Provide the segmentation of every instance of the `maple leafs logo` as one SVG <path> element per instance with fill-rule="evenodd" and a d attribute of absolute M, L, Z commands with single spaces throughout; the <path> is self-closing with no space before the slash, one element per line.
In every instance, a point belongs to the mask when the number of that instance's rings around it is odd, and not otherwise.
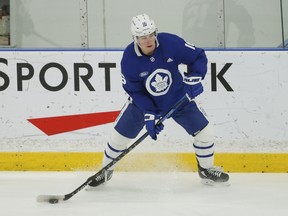
<path fill-rule="evenodd" d="M 173 82 L 171 73 L 169 70 L 161 68 L 158 68 L 149 75 L 146 80 L 145 86 L 147 90 L 149 93 L 150 94 L 154 96 L 159 96 L 164 95 L 168 92 L 170 87 L 171 87 L 172 83 Z"/>
<path fill-rule="evenodd" d="M 164 78 L 158 74 L 155 77 L 155 81 L 151 82 L 151 84 L 154 88 L 155 86 L 156 92 L 160 92 L 164 90 L 168 87 L 168 76 L 165 76 Z"/>

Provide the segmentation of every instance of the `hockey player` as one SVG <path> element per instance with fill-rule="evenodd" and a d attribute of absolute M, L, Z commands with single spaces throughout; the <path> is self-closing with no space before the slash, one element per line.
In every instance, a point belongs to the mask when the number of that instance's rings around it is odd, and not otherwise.
<path fill-rule="evenodd" d="M 198 172 L 203 184 L 208 184 L 227 183 L 229 179 L 229 175 L 218 168 L 214 167 L 214 146 L 212 129 L 207 119 L 199 109 L 193 99 L 203 92 L 203 87 L 201 83 L 207 72 L 207 58 L 203 49 L 196 47 L 192 44 L 175 35 L 167 33 L 158 33 L 154 22 L 147 14 L 142 14 L 132 18 L 131 27 L 132 36 L 134 41 L 128 45 L 123 54 L 121 62 L 122 80 L 124 89 L 130 97 L 117 119 L 111 137 L 106 146 L 104 153 L 103 166 L 105 166 L 125 150 L 129 142 L 136 137 L 144 126 L 148 132 L 152 139 L 156 140 L 158 135 L 164 127 L 163 124 L 159 125 L 155 125 L 155 121 L 164 114 L 177 102 L 186 94 L 191 99 L 172 115 L 172 119 L 185 129 L 187 133 L 194 137 L 194 141 L 193 146 L 195 150 L 198 166 Z M 93 187 L 97 186 L 112 178 L 114 166 L 98 178 L 92 181 L 89 185 Z M 184 79 L 177 67 L 182 63 L 187 65 L 189 70 L 184 75 Z"/>

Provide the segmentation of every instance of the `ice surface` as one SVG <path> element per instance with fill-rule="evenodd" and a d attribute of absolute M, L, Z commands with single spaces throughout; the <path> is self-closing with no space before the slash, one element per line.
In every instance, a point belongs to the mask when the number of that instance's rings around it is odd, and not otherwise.
<path fill-rule="evenodd" d="M 0 172 L 0 189 L 1 215 L 10 216 L 29 216 L 33 215 L 50 216 L 66 216 L 83 215 L 106 216 L 152 216 L 156 215 L 175 216 L 229 216 L 259 216 L 288 216 L 288 173 L 274 174 L 242 174 L 234 173 L 230 174 L 231 182 L 231 187 L 212 187 L 201 185 L 200 180 L 197 173 L 181 172 L 165 172 L 161 173 L 145 172 L 140 173 L 134 172 L 115 172 L 111 181 L 106 185 L 91 191 L 83 190 L 67 201 L 56 204 L 42 203 L 36 202 L 36 197 L 41 194 L 54 195 L 63 195 L 71 192 L 83 183 L 90 176 L 94 174 L 90 172 Z"/>

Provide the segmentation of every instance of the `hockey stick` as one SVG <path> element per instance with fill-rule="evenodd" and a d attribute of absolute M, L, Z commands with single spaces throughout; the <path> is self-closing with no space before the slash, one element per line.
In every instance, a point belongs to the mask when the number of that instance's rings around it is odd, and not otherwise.
<path fill-rule="evenodd" d="M 99 176 L 101 175 L 111 167 L 119 161 L 127 154 L 146 138 L 149 135 L 147 131 L 138 139 L 132 144 L 122 153 L 112 161 L 105 166 L 98 172 L 92 176 L 88 178 L 85 182 L 72 192 L 65 195 L 40 195 L 37 197 L 37 201 L 40 202 L 48 202 L 52 204 L 58 203 L 60 201 L 65 201 L 69 199 L 83 189 L 95 179 Z M 187 101 L 187 96 L 185 96 L 179 100 L 160 120 L 155 124 L 158 125 L 162 123 L 168 118 L 186 101 Z"/>

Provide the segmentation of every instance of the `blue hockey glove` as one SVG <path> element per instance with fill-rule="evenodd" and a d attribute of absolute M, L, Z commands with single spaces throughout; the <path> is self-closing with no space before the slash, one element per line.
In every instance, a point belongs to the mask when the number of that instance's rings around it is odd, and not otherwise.
<path fill-rule="evenodd" d="M 157 140 L 157 135 L 163 130 L 164 126 L 161 122 L 161 124 L 156 124 L 155 126 L 155 122 L 158 116 L 153 113 L 146 113 L 144 116 L 145 123 L 146 125 L 146 129 L 150 136 L 153 140 Z"/>
<path fill-rule="evenodd" d="M 202 77 L 197 76 L 193 76 L 185 75 L 183 81 L 185 84 L 185 90 L 190 100 L 194 99 L 196 97 L 202 93 L 204 89 L 203 90 L 203 86 L 201 82 L 202 81 Z"/>

